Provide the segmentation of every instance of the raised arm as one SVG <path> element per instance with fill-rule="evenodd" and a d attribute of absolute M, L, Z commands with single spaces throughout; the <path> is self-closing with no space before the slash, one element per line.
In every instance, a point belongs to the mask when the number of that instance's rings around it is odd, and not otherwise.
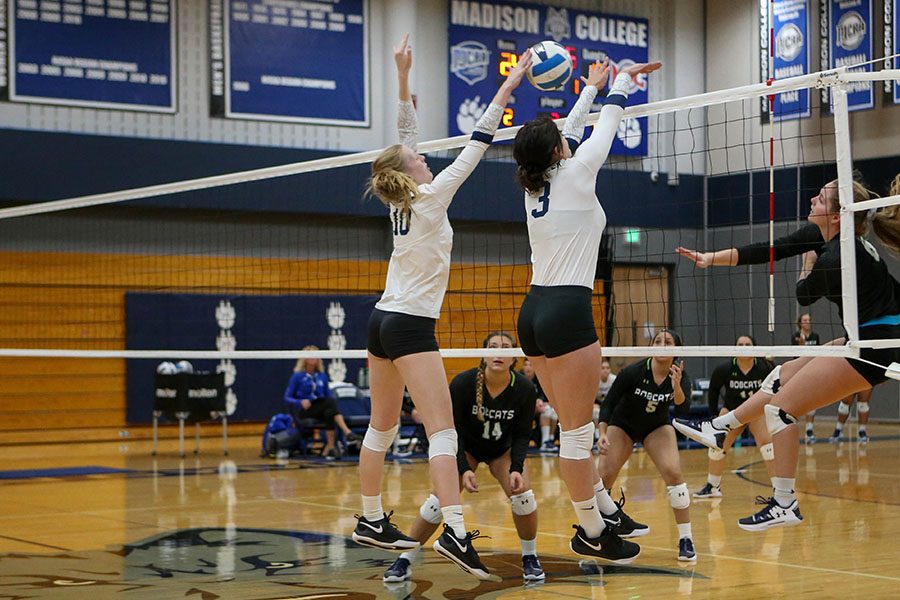
<path fill-rule="evenodd" d="M 532 62 L 531 51 L 526 51 L 519 59 L 515 67 L 510 70 L 510 74 L 498 90 L 490 104 L 476 124 L 470 140 L 454 161 L 434 178 L 431 187 L 437 198 L 445 206 L 449 206 L 454 194 L 475 168 L 492 141 L 512 92 L 517 88 Z"/>
<path fill-rule="evenodd" d="M 769 259 L 769 242 L 765 241 L 735 248 L 731 248 L 712 252 L 700 252 L 682 247 L 675 248 L 678 254 L 694 262 L 698 268 L 704 269 L 710 266 L 732 266 L 767 263 Z M 774 240 L 774 260 L 778 261 L 790 257 L 821 249 L 824 244 L 824 240 L 818 227 L 813 224 L 809 224 L 792 233 Z"/>
<path fill-rule="evenodd" d="M 562 134 L 569 145 L 570 150 L 573 154 L 581 142 L 584 132 L 586 120 L 591 107 L 600 89 L 606 86 L 609 74 L 609 63 L 608 58 L 603 64 L 597 61 L 590 66 L 588 78 L 581 77 L 581 81 L 585 84 L 574 107 L 573 107 L 565 121 Z"/>
<path fill-rule="evenodd" d="M 399 87 L 399 104 L 397 128 L 401 144 L 415 150 L 417 145 L 418 126 L 415 108 L 412 102 L 409 87 L 409 75 L 412 64 L 412 49 L 409 43 L 409 34 L 406 33 L 398 46 L 394 46 L 394 58 L 398 73 Z"/>
<path fill-rule="evenodd" d="M 590 138 L 582 144 L 573 158 L 585 166 L 595 175 L 603 165 L 608 155 L 622 116 L 627 98 L 627 91 L 634 77 L 654 71 L 661 67 L 661 62 L 652 63 L 638 63 L 621 71 L 614 81 Z"/>

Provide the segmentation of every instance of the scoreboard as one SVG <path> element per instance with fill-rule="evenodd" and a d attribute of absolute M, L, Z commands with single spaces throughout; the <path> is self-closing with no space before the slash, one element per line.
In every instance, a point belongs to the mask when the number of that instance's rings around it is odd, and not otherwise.
<path fill-rule="evenodd" d="M 451 0 L 449 10 L 449 70 L 448 135 L 470 133 L 483 110 L 525 49 L 542 40 L 555 40 L 567 48 L 573 58 L 574 74 L 561 90 L 547 92 L 539 90 L 524 81 L 514 93 L 502 119 L 502 126 L 520 125 L 538 116 L 545 115 L 555 119 L 567 116 L 577 100 L 583 85 L 578 77 L 586 76 L 590 65 L 596 60 L 609 59 L 612 69 L 610 85 L 619 70 L 634 63 L 647 62 L 650 36 L 648 20 L 640 18 L 611 15 L 574 9 L 508 2 L 490 2 Z M 647 154 L 647 119 L 643 118 L 624 118 L 612 147 L 613 154 L 642 156 Z M 629 104 L 646 103 L 648 96 L 648 79 L 642 74 L 629 90 Z M 591 111 L 599 110 L 606 91 L 602 89 Z"/>

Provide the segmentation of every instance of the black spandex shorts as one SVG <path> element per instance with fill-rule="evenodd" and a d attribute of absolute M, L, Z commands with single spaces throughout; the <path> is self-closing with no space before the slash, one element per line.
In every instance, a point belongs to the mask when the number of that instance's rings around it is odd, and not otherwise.
<path fill-rule="evenodd" d="M 384 311 L 376 308 L 371 314 L 368 324 L 368 331 L 367 348 L 374 356 L 394 360 L 407 355 L 425 352 L 438 351 L 439 347 L 435 337 L 435 328 L 436 320 L 431 318 Z"/>
<path fill-rule="evenodd" d="M 532 286 L 522 304 L 517 326 L 520 344 L 526 356 L 545 356 L 549 358 L 555 358 L 588 346 L 598 341 L 591 305 L 592 290 L 582 286 Z"/>
<path fill-rule="evenodd" d="M 636 443 L 643 443 L 644 439 L 650 434 L 661 427 L 668 425 L 668 423 L 660 423 L 644 424 L 635 426 L 623 420 L 618 420 L 614 416 L 608 426 L 615 426 L 621 429 Z"/>
<path fill-rule="evenodd" d="M 900 348 L 894 346 L 893 348 L 861 349 L 860 358 L 888 367 L 892 362 L 900 362 Z M 859 328 L 860 340 L 885 339 L 897 339 L 900 345 L 900 325 L 874 325 Z M 855 359 L 847 359 L 856 371 L 866 379 L 873 387 L 888 380 L 883 369 Z"/>

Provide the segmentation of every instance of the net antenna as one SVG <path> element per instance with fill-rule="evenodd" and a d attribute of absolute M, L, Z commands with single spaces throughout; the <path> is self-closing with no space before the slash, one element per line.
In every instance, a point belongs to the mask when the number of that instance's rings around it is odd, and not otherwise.
<path fill-rule="evenodd" d="M 821 164 L 837 164 L 842 226 L 841 233 L 844 323 L 850 342 L 847 346 L 804 347 L 785 345 L 734 347 L 735 334 L 751 333 L 753 322 L 735 316 L 738 296 L 711 298 L 705 290 L 715 292 L 706 272 L 698 274 L 676 262 L 671 231 L 662 226 L 650 232 L 665 242 L 665 252 L 625 255 L 617 250 L 617 259 L 646 267 L 641 280 L 616 280 L 616 290 L 627 289 L 615 299 L 618 315 L 626 307 L 635 314 L 650 307 L 649 290 L 664 287 L 657 279 L 669 273 L 678 279 L 670 288 L 677 291 L 670 299 L 663 288 L 663 301 L 667 314 L 654 324 L 649 318 L 633 316 L 628 324 L 616 326 L 620 344 L 603 349 L 609 357 L 639 357 L 671 354 L 671 350 L 646 346 L 655 326 L 674 325 L 690 345 L 678 348 L 678 356 L 795 356 L 799 355 L 858 356 L 861 347 L 894 347 L 897 340 L 858 340 L 853 233 L 853 213 L 900 203 L 900 196 L 852 203 L 852 168 L 846 86 L 853 83 L 900 79 L 900 70 L 855 72 L 849 67 L 631 107 L 625 110 L 624 120 L 649 117 L 651 142 L 648 157 L 613 160 L 601 171 L 600 180 L 628 171 L 649 173 L 670 159 L 677 167 L 690 166 L 703 180 L 702 190 L 715 171 L 739 175 L 751 182 L 754 171 L 768 170 L 768 295 L 765 312 L 768 332 L 791 324 L 776 320 L 776 298 L 784 297 L 786 305 L 793 302 L 792 293 L 780 293 L 772 251 L 776 223 L 776 160 L 780 143 L 800 145 L 804 132 L 799 120 L 769 121 L 764 142 L 758 116 L 760 99 L 767 99 L 771 110 L 773 95 L 804 89 L 828 87 L 834 91 L 834 158 L 822 156 Z M 530 279 L 526 256 L 518 270 L 508 272 L 509 280 L 484 282 L 484 274 L 503 262 L 488 256 L 478 265 L 468 256 L 465 263 L 455 260 L 457 288 L 467 290 L 471 320 L 455 322 L 451 311 L 447 330 L 460 332 L 458 345 L 441 342 L 444 357 L 522 356 L 520 349 L 482 349 L 479 342 L 489 330 L 507 329 Z M 376 150 L 311 161 L 119 191 L 0 209 L 0 227 L 5 221 L 211 188 L 370 163 L 381 151 Z M 96 344 L 91 348 L 36 345 L 33 341 L 0 344 L 1 357 L 118 358 L 170 359 L 174 351 L 169 348 L 142 350 L 126 349 L 116 344 Z M 177 356 L 189 359 L 233 359 L 366 358 L 365 350 L 359 347 L 304 352 L 285 348 L 263 350 L 215 349 L 177 350 Z M 502 319 L 487 312 L 499 308 L 478 308 L 477 295 L 494 293 L 503 284 L 510 299 Z M 460 149 L 468 139 L 467 135 L 420 143 L 418 151 L 431 154 Z M 742 222 L 719 233 L 733 236 L 752 228 L 752 209 L 750 223 Z M 494 140 L 512 140 L 520 127 L 499 130 Z M 485 159 L 509 164 L 508 148 Z M 712 132 L 719 129 L 738 138 L 717 143 Z M 177 279 L 160 283 L 159 291 L 180 290 Z M 320 294 L 341 293 L 340 278 Z M 613 225 L 607 233 L 612 236 L 624 235 L 623 227 Z M 681 243 L 696 243 L 709 233 L 704 225 L 703 234 Z M 376 293 L 377 277 L 367 274 L 372 281 L 369 293 Z M 621 343 L 627 329 L 632 334 L 630 343 Z M 831 134 L 815 131 L 809 135 L 824 138 Z M 758 155 L 761 147 L 766 147 L 767 161 Z M 601 313 L 610 307 L 598 300 Z M 725 118 L 711 117 L 713 108 Z M 223 294 L 234 288 L 222 283 Z M 227 262 L 217 267 L 227 274 Z M 741 192 L 740 200 L 746 203 L 748 194 Z M 597 121 L 596 113 L 589 118 L 589 125 Z M 733 163 L 735 153 L 745 156 Z M 706 203 L 697 211 L 706 214 Z M 204 293 L 216 293 L 215 285 Z M 792 166 L 800 168 L 802 157 Z M 599 327 L 605 320 L 594 318 Z"/>

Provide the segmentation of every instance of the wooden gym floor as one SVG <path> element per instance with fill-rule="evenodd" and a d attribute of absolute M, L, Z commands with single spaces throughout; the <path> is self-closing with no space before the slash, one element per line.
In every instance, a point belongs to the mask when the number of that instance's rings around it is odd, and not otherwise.
<path fill-rule="evenodd" d="M 900 425 L 874 425 L 867 447 L 853 441 L 802 448 L 798 484 L 805 523 L 795 528 L 748 534 L 737 527 L 735 520 L 755 510 L 754 497 L 771 493 L 755 447 L 736 449 L 730 456 L 721 500 L 694 501 L 691 508 L 698 560 L 695 566 L 676 561 L 676 532 L 662 483 L 647 455 L 637 451 L 618 483 L 626 488 L 628 513 L 651 526 L 650 535 L 640 539 L 643 554 L 628 568 L 583 563 L 567 549 L 573 515 L 554 457 L 531 456 L 527 462 L 539 504 L 540 528 L 538 548 L 548 579 L 542 585 L 522 586 L 518 540 L 501 490 L 484 469 L 479 472 L 480 494 L 464 496 L 467 525 L 491 536 L 477 544 L 485 563 L 503 580 L 482 584 L 426 549 L 408 584 L 384 586 L 380 575 L 395 555 L 357 546 L 349 538 L 359 504 L 355 462 L 290 461 L 285 464 L 257 457 L 258 436 L 231 439 L 231 456 L 222 457 L 217 439 L 205 439 L 203 454 L 180 461 L 174 441 L 165 441 L 159 457 L 151 458 L 149 442 L 0 446 L 0 598 L 101 599 L 111 598 L 282 599 L 307 598 L 674 598 L 883 598 L 900 596 L 900 567 L 896 558 L 900 526 Z M 425 463 L 420 460 L 387 465 L 385 507 L 396 511 L 395 521 L 406 530 L 429 489 Z M 682 451 L 682 464 L 692 492 L 705 483 L 706 451 Z"/>

